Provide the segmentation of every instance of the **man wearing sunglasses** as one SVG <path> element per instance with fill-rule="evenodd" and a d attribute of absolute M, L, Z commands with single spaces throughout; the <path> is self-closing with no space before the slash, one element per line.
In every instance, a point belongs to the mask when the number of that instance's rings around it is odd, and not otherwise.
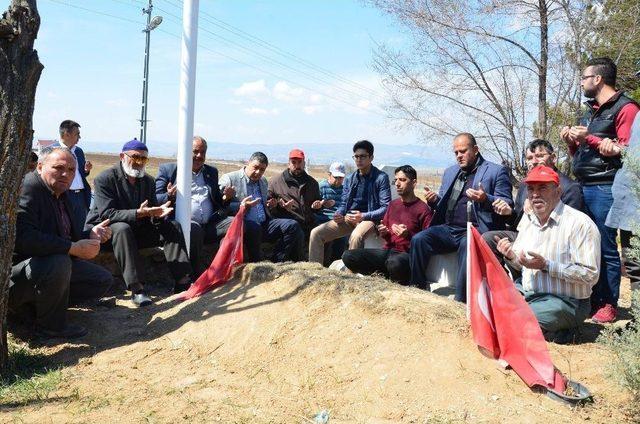
<path fill-rule="evenodd" d="M 97 176 L 94 182 L 95 194 L 94 205 L 87 218 L 88 227 L 109 218 L 111 224 L 112 234 L 111 246 L 127 287 L 131 292 L 132 303 L 137 306 L 146 306 L 153 302 L 144 290 L 143 263 L 139 255 L 139 249 L 162 245 L 169 269 L 175 281 L 174 291 L 179 292 L 187 289 L 190 283 L 191 267 L 180 225 L 175 221 L 163 219 L 173 211 L 170 200 L 163 204 L 159 204 L 156 197 L 154 178 L 146 174 L 145 168 L 148 161 L 148 150 L 145 144 L 135 139 L 125 143 L 120 154 L 120 162 Z"/>

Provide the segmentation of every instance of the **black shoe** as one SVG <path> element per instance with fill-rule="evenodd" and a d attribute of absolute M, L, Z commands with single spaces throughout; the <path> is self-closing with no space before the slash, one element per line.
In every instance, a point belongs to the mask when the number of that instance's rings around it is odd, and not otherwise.
<path fill-rule="evenodd" d="M 185 284 L 175 284 L 174 287 L 174 291 L 173 289 L 174 294 L 182 293 L 182 292 L 186 291 L 190 288 L 191 284 L 192 283 L 189 283 Z"/>
<path fill-rule="evenodd" d="M 49 339 L 55 338 L 70 339 L 79 338 L 85 336 L 88 332 L 86 328 L 79 325 L 67 324 L 61 329 L 57 330 L 53 329 L 49 329 L 41 327 L 36 328 L 35 334 L 38 338 Z"/>
<path fill-rule="evenodd" d="M 116 300 L 115 296 L 106 296 L 100 298 L 96 300 L 96 306 L 100 307 L 109 308 L 114 308 L 116 305 Z"/>
<path fill-rule="evenodd" d="M 131 299 L 134 305 L 138 307 L 144 307 L 149 305 L 152 304 L 152 299 L 144 292 L 139 292 L 137 293 L 133 293 L 131 297 Z"/>

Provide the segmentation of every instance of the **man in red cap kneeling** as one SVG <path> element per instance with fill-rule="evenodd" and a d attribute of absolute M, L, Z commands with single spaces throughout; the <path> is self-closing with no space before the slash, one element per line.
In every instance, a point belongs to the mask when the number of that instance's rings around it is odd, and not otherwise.
<path fill-rule="evenodd" d="M 565 204 L 560 200 L 561 192 L 558 175 L 551 167 L 537 166 L 532 169 L 523 182 L 527 184 L 528 198 L 533 211 L 524 215 L 518 226 L 518 236 L 513 243 L 507 238 L 499 239 L 497 247 L 512 266 L 522 272 L 522 276 L 516 284 L 535 314 L 547 340 L 562 343 L 573 341 L 576 330 L 589 315 L 591 290 L 598 280 L 600 261 L 600 234 L 594 222 L 585 214 Z"/>

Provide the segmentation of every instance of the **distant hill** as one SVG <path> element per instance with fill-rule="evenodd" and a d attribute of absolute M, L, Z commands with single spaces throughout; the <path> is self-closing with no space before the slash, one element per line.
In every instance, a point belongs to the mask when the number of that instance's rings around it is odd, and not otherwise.
<path fill-rule="evenodd" d="M 227 160 L 244 160 L 257 150 L 265 153 L 272 162 L 287 162 L 289 150 L 295 147 L 304 150 L 310 164 L 328 164 L 334 161 L 351 162 L 352 150 L 352 143 L 304 143 L 297 145 L 283 145 L 220 143 L 210 141 L 208 156 L 212 158 Z M 454 162 L 451 153 L 445 153 L 441 148 L 424 145 L 399 145 L 375 144 L 375 163 L 379 165 L 392 165 L 396 166 L 408 164 L 418 169 L 441 169 Z M 83 140 L 81 146 L 88 152 L 118 153 L 122 143 L 104 142 L 92 142 Z M 155 156 L 175 156 L 177 151 L 176 146 L 165 142 L 148 141 L 150 153 Z"/>

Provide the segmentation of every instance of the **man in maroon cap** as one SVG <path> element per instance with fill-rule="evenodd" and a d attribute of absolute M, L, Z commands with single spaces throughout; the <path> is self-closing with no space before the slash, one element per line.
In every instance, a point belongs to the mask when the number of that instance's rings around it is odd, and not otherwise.
<path fill-rule="evenodd" d="M 305 156 L 303 151 L 299 149 L 290 150 L 287 169 L 280 174 L 270 179 L 268 187 L 268 195 L 270 211 L 275 218 L 287 218 L 296 220 L 307 235 L 316 225 L 315 213 L 325 206 L 320 193 L 318 182 L 305 171 Z"/>
<path fill-rule="evenodd" d="M 518 236 L 513 243 L 507 238 L 497 240 L 497 248 L 515 269 L 522 270 L 522 277 L 516 280 L 516 284 L 535 314 L 547 340 L 561 343 L 572 341 L 575 335 L 575 331 L 590 312 L 590 297 L 592 288 L 598 280 L 600 263 L 600 234 L 594 222 L 585 214 L 565 204 L 560 200 L 561 192 L 558 175 L 551 167 L 537 166 L 532 169 L 523 182 L 527 185 L 528 197 L 533 212 L 525 213 L 518 226 Z"/>

